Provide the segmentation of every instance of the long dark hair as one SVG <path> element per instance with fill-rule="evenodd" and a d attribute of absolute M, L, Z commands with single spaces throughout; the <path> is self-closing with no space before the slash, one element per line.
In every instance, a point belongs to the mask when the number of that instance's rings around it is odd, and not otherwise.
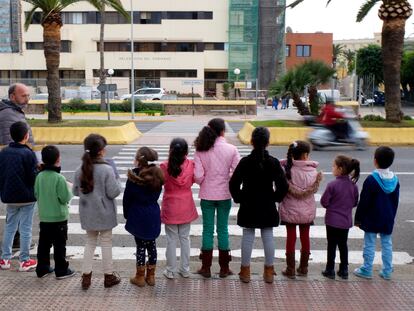
<path fill-rule="evenodd" d="M 81 174 L 80 179 L 80 186 L 82 193 L 86 194 L 92 192 L 94 188 L 93 169 L 93 165 L 96 161 L 100 159 L 99 153 L 106 147 L 107 143 L 106 138 L 98 134 L 89 134 L 84 140 L 84 149 L 85 151 L 82 158 Z"/>
<path fill-rule="evenodd" d="M 355 183 L 358 181 L 360 174 L 360 162 L 356 159 L 343 155 L 338 155 L 335 159 L 334 161 L 337 167 L 341 169 L 342 173 L 342 175 L 350 175 L 352 181 Z"/>
<path fill-rule="evenodd" d="M 287 160 L 285 166 L 285 170 L 286 178 L 291 181 L 291 169 L 293 165 L 293 160 L 300 160 L 305 153 L 309 154 L 311 150 L 311 148 L 310 144 L 304 141 L 298 140 L 290 144 L 288 149 L 287 156 Z"/>
<path fill-rule="evenodd" d="M 197 151 L 208 151 L 214 144 L 216 140 L 225 130 L 225 121 L 220 118 L 214 118 L 209 121 L 207 126 L 204 126 L 198 135 L 194 142 L 195 147 Z"/>
<path fill-rule="evenodd" d="M 164 182 L 163 174 L 160 168 L 154 164 L 150 164 L 147 162 L 158 161 L 158 153 L 154 149 L 147 147 L 142 147 L 138 149 L 136 154 L 135 159 L 138 165 L 139 171 L 137 178 L 137 182 L 139 185 L 146 186 L 155 191 L 160 191 Z"/>
<path fill-rule="evenodd" d="M 255 152 L 258 156 L 259 161 L 259 165 L 262 169 L 263 165 L 263 162 L 265 158 L 265 152 L 267 145 L 268 147 L 270 137 L 270 133 L 268 129 L 264 127 L 256 127 L 252 133 L 251 142 L 253 146 Z"/>
<path fill-rule="evenodd" d="M 188 153 L 188 145 L 185 139 L 181 138 L 175 138 L 171 141 L 170 145 L 168 163 L 168 168 L 167 170 L 170 175 L 175 178 L 180 175 L 181 171 L 181 166 L 185 159 Z"/>

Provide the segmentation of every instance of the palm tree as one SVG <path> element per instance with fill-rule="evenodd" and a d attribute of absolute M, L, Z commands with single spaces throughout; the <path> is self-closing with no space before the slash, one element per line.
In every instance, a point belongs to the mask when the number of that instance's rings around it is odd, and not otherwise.
<path fill-rule="evenodd" d="M 406 21 L 412 14 L 412 9 L 408 0 L 366 0 L 360 9 L 357 15 L 357 22 L 362 21 L 367 14 L 378 2 L 382 2 L 378 12 L 379 18 L 383 21 L 382 34 L 382 52 L 384 60 L 383 66 L 385 94 L 385 100 L 386 120 L 392 122 L 401 122 L 402 118 L 400 90 L 400 74 Z M 292 8 L 305 0 L 297 0 L 287 6 Z M 327 5 L 332 1 L 327 0 Z"/>
<path fill-rule="evenodd" d="M 355 60 L 356 52 L 349 49 L 343 51 L 343 55 L 347 63 L 347 68 L 348 74 L 353 72 L 353 71 L 355 67 Z"/>
<path fill-rule="evenodd" d="M 287 94 L 291 95 L 295 106 L 296 106 L 300 115 L 307 115 L 312 114 L 317 115 L 319 110 L 319 100 L 317 94 L 317 86 L 328 82 L 334 73 L 335 70 L 321 61 L 314 60 L 310 60 L 299 65 L 288 71 L 279 81 L 275 82 L 269 87 L 269 96 L 282 96 Z M 308 108 L 301 100 L 300 96 L 304 91 L 307 86 L 308 88 L 309 98 L 311 110 L 310 112 Z"/>
<path fill-rule="evenodd" d="M 25 20 L 25 30 L 28 29 L 32 21 L 36 10 L 39 9 L 42 11 L 41 18 L 41 24 L 43 28 L 43 33 L 44 53 L 46 62 L 47 74 L 47 78 L 46 82 L 48 90 L 48 103 L 47 107 L 48 111 L 48 122 L 54 123 L 62 121 L 61 108 L 60 81 L 59 73 L 61 38 L 61 34 L 60 30 L 63 24 L 60 12 L 65 8 L 70 5 L 82 0 L 23 0 L 33 5 Z"/>
<path fill-rule="evenodd" d="M 122 5 L 122 3 L 118 0 L 85 0 L 92 4 L 100 13 L 100 36 L 99 47 L 100 57 L 99 84 L 105 84 L 107 75 L 105 68 L 104 61 L 104 36 L 105 14 L 105 9 L 107 5 L 112 8 L 123 16 L 129 21 L 130 19 L 129 14 L 125 10 Z M 101 92 L 101 101 L 100 105 L 101 111 L 104 111 L 106 107 L 105 102 L 105 96 L 104 92 Z"/>
<path fill-rule="evenodd" d="M 344 46 L 341 44 L 333 44 L 332 49 L 332 61 L 334 69 L 337 61 L 337 59 L 343 52 Z"/>

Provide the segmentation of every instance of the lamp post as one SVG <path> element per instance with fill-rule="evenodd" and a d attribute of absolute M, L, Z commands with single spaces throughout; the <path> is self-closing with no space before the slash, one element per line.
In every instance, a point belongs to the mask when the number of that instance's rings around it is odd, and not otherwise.
<path fill-rule="evenodd" d="M 130 8 L 131 32 L 131 82 L 131 118 L 134 119 L 135 115 L 135 107 L 134 88 L 134 46 L 133 29 L 134 21 L 133 0 L 130 0 Z"/>
<path fill-rule="evenodd" d="M 241 72 L 239 68 L 235 68 L 233 72 L 235 74 L 236 78 L 236 82 L 238 82 L 238 80 L 240 73 Z M 235 86 L 235 97 L 237 101 L 237 93 L 236 84 Z"/>

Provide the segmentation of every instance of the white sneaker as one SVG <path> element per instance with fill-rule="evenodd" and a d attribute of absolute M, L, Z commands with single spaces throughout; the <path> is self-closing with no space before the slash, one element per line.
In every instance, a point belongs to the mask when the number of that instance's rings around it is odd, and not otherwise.
<path fill-rule="evenodd" d="M 189 278 L 190 276 L 190 272 L 188 271 L 184 271 L 180 270 L 179 273 L 183 278 Z"/>
<path fill-rule="evenodd" d="M 174 279 L 174 273 L 172 271 L 164 270 L 163 273 L 164 276 L 169 279 Z"/>
<path fill-rule="evenodd" d="M 6 270 L 10 269 L 11 265 L 11 260 L 3 259 L 1 259 L 0 262 L 0 269 L 5 270 Z"/>

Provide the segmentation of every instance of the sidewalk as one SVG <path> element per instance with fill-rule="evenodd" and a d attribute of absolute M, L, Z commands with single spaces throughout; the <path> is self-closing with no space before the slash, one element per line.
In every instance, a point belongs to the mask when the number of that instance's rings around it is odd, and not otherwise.
<path fill-rule="evenodd" d="M 396 275 L 393 281 L 385 281 L 376 276 L 371 282 L 351 276 L 349 281 L 336 280 L 338 281 L 327 280 L 319 276 L 319 266 L 311 265 L 308 278 L 298 278 L 294 280 L 286 280 L 280 273 L 281 264 L 277 265 L 277 275 L 273 284 L 265 284 L 261 277 L 261 264 L 253 265 L 254 269 L 251 283 L 245 284 L 239 281 L 236 275 L 221 280 L 216 273 L 211 279 L 204 279 L 194 273 L 189 279 L 177 278 L 169 281 L 161 275 L 163 264 L 159 265 L 155 286 L 139 288 L 129 283 L 129 278 L 133 273 L 132 268 L 134 264 L 131 260 L 128 264 L 119 261 L 115 263 L 116 270 L 121 271 L 122 283 L 109 289 L 103 288 L 103 277 L 101 272 L 94 272 L 91 289 L 83 291 L 80 286 L 80 275 L 64 280 L 57 280 L 52 276 L 39 280 L 33 272 L 21 273 L 14 271 L 0 271 L 0 310 L 143 310 L 147 311 L 154 310 L 221 310 L 290 310 L 294 311 L 307 310 L 371 310 L 379 311 L 400 310 L 413 310 L 414 302 L 414 280 Z M 405 272 L 412 276 L 412 266 Z M 78 269 L 79 263 L 70 262 Z M 237 266 L 233 265 L 234 272 L 238 272 Z M 212 271 L 218 271 L 218 265 Z"/>

